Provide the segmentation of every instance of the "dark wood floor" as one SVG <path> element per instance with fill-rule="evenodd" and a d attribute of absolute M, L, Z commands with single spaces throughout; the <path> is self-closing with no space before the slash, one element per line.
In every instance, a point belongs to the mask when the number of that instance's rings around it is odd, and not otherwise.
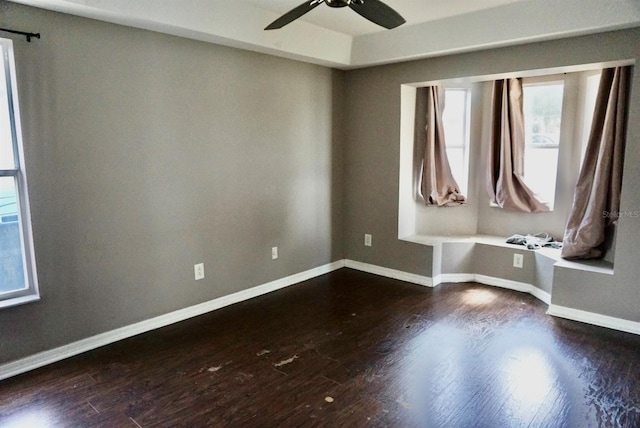
<path fill-rule="evenodd" d="M 539 427 L 640 426 L 640 337 L 546 316 L 545 305 L 526 294 L 474 284 L 451 284 L 432 289 L 343 269 L 311 281 L 78 356 L 0 383 L 0 427 L 128 427 L 275 426 L 502 427 Z"/>

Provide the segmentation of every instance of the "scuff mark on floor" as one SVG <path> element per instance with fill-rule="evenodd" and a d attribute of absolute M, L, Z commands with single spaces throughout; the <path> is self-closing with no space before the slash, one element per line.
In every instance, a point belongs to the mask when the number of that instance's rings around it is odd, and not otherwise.
<path fill-rule="evenodd" d="M 242 383 L 248 380 L 250 380 L 254 377 L 253 374 L 242 372 L 238 372 L 236 377 L 235 379 L 240 382 Z"/>
<path fill-rule="evenodd" d="M 277 369 L 278 368 L 272 367 L 272 369 L 285 376 L 289 376 L 288 374 L 282 371 Z"/>
<path fill-rule="evenodd" d="M 137 427 L 142 428 L 142 426 L 135 421 L 132 417 L 129 417 L 129 418 Z"/>
<path fill-rule="evenodd" d="M 281 362 L 277 363 L 274 364 L 275 367 L 280 367 L 291 363 L 295 360 L 299 358 L 299 356 L 298 355 L 294 355 L 294 356 L 288 359 L 282 360 Z"/>
<path fill-rule="evenodd" d="M 89 405 L 97 414 L 101 414 L 100 413 L 96 408 L 96 407 L 92 405 L 92 403 L 88 400 L 86 400 L 87 404 L 89 404 Z"/>
<path fill-rule="evenodd" d="M 263 350 L 262 350 L 255 354 L 258 356 L 262 356 L 270 353 L 272 351 L 265 349 Z"/>
<path fill-rule="evenodd" d="M 323 375 L 320 375 L 321 378 L 323 378 L 328 381 L 332 382 L 337 385 L 341 386 L 342 384 L 330 378 Z"/>

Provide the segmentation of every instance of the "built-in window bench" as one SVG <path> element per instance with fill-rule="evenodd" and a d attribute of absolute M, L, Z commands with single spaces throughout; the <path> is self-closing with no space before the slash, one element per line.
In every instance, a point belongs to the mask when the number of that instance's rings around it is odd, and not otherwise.
<path fill-rule="evenodd" d="M 555 283 L 558 277 L 577 275 L 595 277 L 593 280 L 597 281 L 599 275 L 613 275 L 613 264 L 605 260 L 582 261 L 578 262 L 565 260 L 560 257 L 561 250 L 548 247 L 530 250 L 525 246 L 506 243 L 507 237 L 483 235 L 451 236 L 414 235 L 401 238 L 401 240 L 433 247 L 432 268 L 433 286 L 446 282 L 468 282 L 473 281 L 489 285 L 502 287 L 530 293 L 547 304 L 551 304 Z M 514 267 L 514 253 L 522 256 L 522 267 Z"/>

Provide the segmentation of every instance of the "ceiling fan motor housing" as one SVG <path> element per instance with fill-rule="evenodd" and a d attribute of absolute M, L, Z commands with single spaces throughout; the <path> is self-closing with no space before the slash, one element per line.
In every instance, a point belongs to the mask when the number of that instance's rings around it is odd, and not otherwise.
<path fill-rule="evenodd" d="M 325 2 L 328 6 L 336 8 L 339 8 L 348 6 L 353 3 L 354 4 L 363 4 L 365 0 L 325 0 Z"/>

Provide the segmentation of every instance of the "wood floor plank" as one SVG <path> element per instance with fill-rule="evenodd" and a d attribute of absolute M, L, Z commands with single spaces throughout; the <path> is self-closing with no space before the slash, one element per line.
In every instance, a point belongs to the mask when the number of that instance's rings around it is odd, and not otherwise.
<path fill-rule="evenodd" d="M 414 427 L 639 427 L 640 419 L 640 337 L 545 315 L 546 306 L 527 294 L 475 284 L 444 284 L 432 289 L 343 268 L 330 274 L 186 321 L 122 341 L 16 377 L 0 382 L 0 427 L 190 427 L 355 426 Z"/>

